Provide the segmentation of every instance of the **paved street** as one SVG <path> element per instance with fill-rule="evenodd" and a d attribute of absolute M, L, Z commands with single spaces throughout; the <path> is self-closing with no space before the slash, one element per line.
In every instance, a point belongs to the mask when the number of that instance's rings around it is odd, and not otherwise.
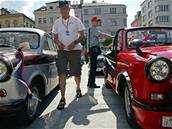
<path fill-rule="evenodd" d="M 127 123 L 124 115 L 123 106 L 121 100 L 122 99 L 114 94 L 111 90 L 104 87 L 103 86 L 103 76 L 99 75 L 97 80 L 97 84 L 101 85 L 101 89 L 87 89 L 87 86 L 86 86 L 88 78 L 88 70 L 87 65 L 83 65 L 82 80 L 82 84 L 81 82 L 82 88 L 83 96 L 81 99 L 77 100 L 75 98 L 75 83 L 72 77 L 67 80 L 67 94 L 66 92 L 67 100 L 67 104 L 65 109 L 59 112 L 56 108 L 58 104 L 60 98 L 60 94 L 56 92 L 56 90 L 51 93 L 46 100 L 44 100 L 42 105 L 40 111 L 39 110 L 40 115 L 32 124 L 27 127 L 18 127 L 12 119 L 11 122 L 13 124 L 9 124 L 10 120 L 2 120 L 1 122 L 5 123 L 3 128 L 1 126 L 0 129 L 3 129 L 9 128 L 14 129 L 130 129 L 130 128 Z"/>

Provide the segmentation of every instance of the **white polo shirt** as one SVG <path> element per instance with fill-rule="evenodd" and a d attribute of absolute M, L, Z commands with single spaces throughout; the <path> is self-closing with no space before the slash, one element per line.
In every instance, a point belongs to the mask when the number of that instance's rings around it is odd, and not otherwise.
<path fill-rule="evenodd" d="M 66 20 L 65 20 L 61 17 L 55 21 L 55 22 L 52 29 L 52 33 L 57 34 L 58 34 L 58 38 L 60 42 L 61 42 L 65 45 L 65 49 L 63 49 L 68 51 L 68 45 L 69 45 L 74 41 L 79 38 L 80 34 L 79 35 L 79 31 L 81 31 L 85 30 L 85 28 L 80 19 L 76 17 L 72 16 L 71 16 Z M 75 46 L 74 50 L 80 50 L 82 49 L 82 45 L 80 43 Z"/>

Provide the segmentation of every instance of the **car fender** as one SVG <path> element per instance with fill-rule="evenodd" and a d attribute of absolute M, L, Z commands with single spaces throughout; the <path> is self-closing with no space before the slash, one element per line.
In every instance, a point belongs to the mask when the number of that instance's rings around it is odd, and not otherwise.
<path fill-rule="evenodd" d="M 124 88 L 125 88 L 123 84 L 126 83 L 128 87 L 130 92 L 131 98 L 133 98 L 133 91 L 131 83 L 131 80 L 127 71 L 124 70 L 122 71 L 117 75 L 116 80 L 116 90 L 117 94 L 120 94 L 118 95 L 123 96 Z"/>

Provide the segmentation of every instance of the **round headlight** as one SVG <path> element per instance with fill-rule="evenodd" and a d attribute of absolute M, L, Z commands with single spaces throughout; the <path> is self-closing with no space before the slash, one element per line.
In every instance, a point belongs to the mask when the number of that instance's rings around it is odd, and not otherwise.
<path fill-rule="evenodd" d="M 150 80 L 160 82 L 164 81 L 169 78 L 171 69 L 170 67 L 171 63 L 168 59 L 162 58 L 157 59 L 153 60 L 148 63 L 146 71 L 147 75 Z"/>
<path fill-rule="evenodd" d="M 4 80 L 6 77 L 8 70 L 8 69 L 5 63 L 1 61 L 0 62 L 0 80 Z"/>

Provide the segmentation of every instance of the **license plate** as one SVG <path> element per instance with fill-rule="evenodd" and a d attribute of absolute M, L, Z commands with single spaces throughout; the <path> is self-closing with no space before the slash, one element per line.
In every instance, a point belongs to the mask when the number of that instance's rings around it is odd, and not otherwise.
<path fill-rule="evenodd" d="M 172 117 L 163 116 L 162 121 L 162 126 L 165 127 L 172 127 Z"/>

